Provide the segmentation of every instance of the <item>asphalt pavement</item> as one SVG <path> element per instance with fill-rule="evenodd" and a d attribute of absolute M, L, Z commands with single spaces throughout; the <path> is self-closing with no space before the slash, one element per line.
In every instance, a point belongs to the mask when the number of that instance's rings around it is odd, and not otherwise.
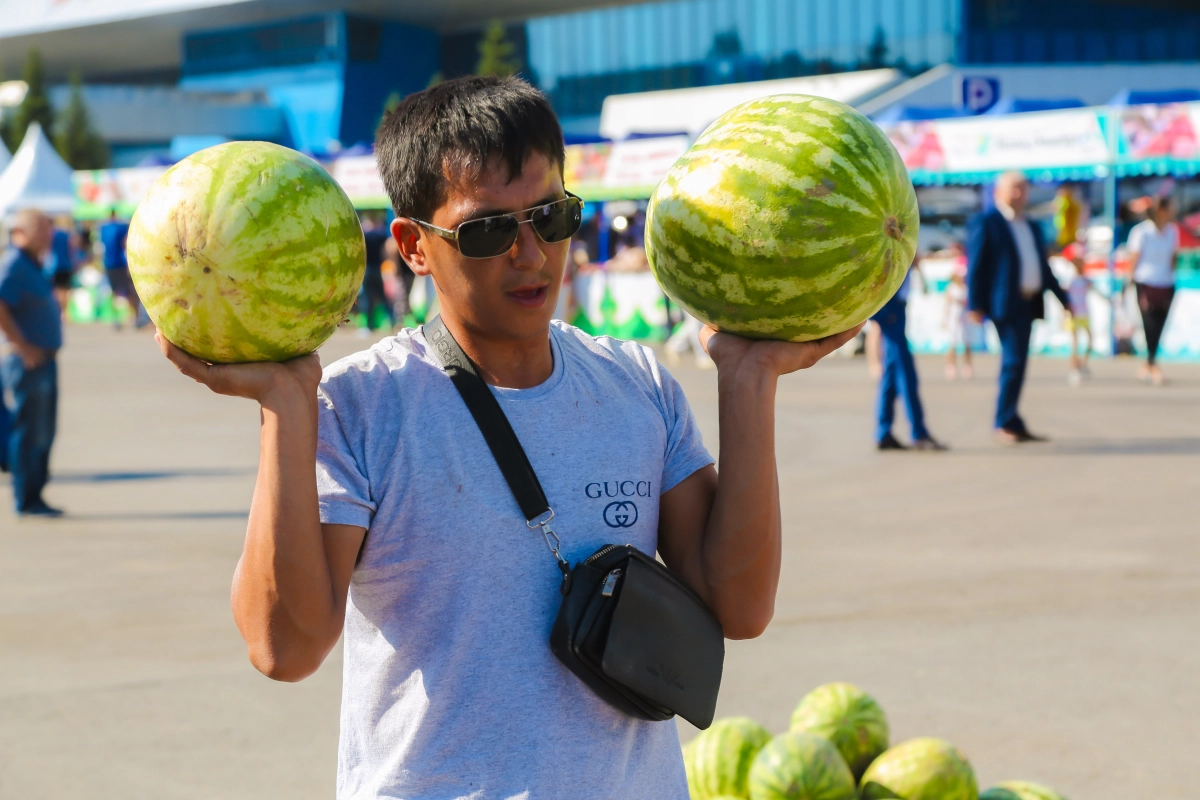
<path fill-rule="evenodd" d="M 894 742 L 922 734 L 946 737 L 970 756 L 983 787 L 1001 779 L 1027 778 L 1053 785 L 1074 800 L 1194 800 L 1200 786 L 1200 365 L 1166 365 L 1173 384 L 1159 390 L 1135 382 L 1133 361 L 1096 362 L 1092 381 L 1069 388 L 1064 361 L 1034 360 L 1022 410 L 1032 429 L 1052 435 L 1051 443 L 1004 448 L 990 440 L 996 361 L 982 358 L 974 381 L 946 381 L 939 358 L 920 359 L 929 426 L 953 448 L 945 453 L 875 453 L 871 443 L 873 387 L 861 358 L 834 358 L 780 383 L 778 448 L 785 537 L 783 577 L 773 624 L 757 641 L 730 643 L 718 714 L 753 716 L 773 731 L 785 730 L 792 707 L 808 689 L 828 680 L 851 680 L 876 696 L 889 714 Z M 273 684 L 250 667 L 228 609 L 230 579 L 240 548 L 256 470 L 258 413 L 251 403 L 212 395 L 173 372 L 145 332 L 70 327 L 62 361 L 60 429 L 47 498 L 70 512 L 62 521 L 20 522 L 11 514 L 6 476 L 0 485 L 0 798 L 225 798 L 332 798 L 340 685 L 340 650 L 312 677 L 298 684 Z M 676 368 L 712 449 L 716 444 L 715 374 L 690 367 Z M 344 331 L 325 346 L 324 361 L 360 349 L 365 342 Z"/>

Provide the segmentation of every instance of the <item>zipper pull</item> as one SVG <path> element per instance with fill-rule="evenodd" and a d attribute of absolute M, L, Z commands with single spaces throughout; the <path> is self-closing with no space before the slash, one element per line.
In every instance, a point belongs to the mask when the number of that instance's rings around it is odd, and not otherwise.
<path fill-rule="evenodd" d="M 607 575 L 601 594 L 605 597 L 611 597 L 615 590 L 616 585 L 620 577 L 622 570 L 618 568 L 613 570 Z"/>

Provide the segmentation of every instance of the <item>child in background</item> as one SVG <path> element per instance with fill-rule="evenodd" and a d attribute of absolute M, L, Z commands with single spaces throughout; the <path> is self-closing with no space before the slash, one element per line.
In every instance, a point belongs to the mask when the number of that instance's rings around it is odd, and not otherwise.
<path fill-rule="evenodd" d="M 945 312 L 943 325 L 948 331 L 949 343 L 945 371 L 947 379 L 954 380 L 960 376 L 967 380 L 973 377 L 970 342 L 966 334 L 967 321 L 966 317 L 967 289 L 965 283 L 965 264 L 963 269 L 956 267 L 945 290 Z M 963 352 L 963 363 L 960 371 L 957 361 L 957 353 L 960 346 Z"/>
<path fill-rule="evenodd" d="M 1084 377 L 1090 377 L 1088 362 L 1092 346 L 1088 307 L 1088 295 L 1093 290 L 1090 282 L 1083 274 L 1084 263 L 1082 249 L 1078 243 L 1073 243 L 1064 248 L 1062 255 L 1074 265 L 1074 276 L 1066 288 L 1068 296 L 1070 316 L 1066 323 L 1072 335 L 1072 340 L 1070 361 L 1071 370 L 1068 374 L 1068 383 L 1073 386 L 1079 386 Z M 1080 358 L 1080 340 L 1086 341 Z"/>

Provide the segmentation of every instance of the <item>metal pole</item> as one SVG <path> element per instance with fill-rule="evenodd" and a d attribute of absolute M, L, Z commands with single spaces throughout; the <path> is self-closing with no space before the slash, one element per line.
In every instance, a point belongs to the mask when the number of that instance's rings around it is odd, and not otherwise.
<path fill-rule="evenodd" d="M 1108 166 L 1108 174 L 1105 180 L 1105 216 L 1111 227 L 1112 232 L 1107 266 L 1109 282 L 1110 316 L 1110 339 L 1111 357 L 1115 358 L 1117 354 L 1117 340 L 1115 328 L 1116 316 L 1116 304 L 1121 294 L 1117 291 L 1116 262 L 1118 219 L 1118 181 L 1116 163 L 1117 143 L 1116 139 L 1117 133 L 1116 127 L 1119 122 L 1119 112 L 1106 108 L 1102 113 L 1106 115 L 1110 162 Z"/>
<path fill-rule="evenodd" d="M 605 204 L 601 202 L 597 204 L 597 222 L 598 228 L 597 251 L 598 249 L 597 258 L 598 262 L 603 263 L 607 261 L 609 257 L 609 222 L 605 213 Z"/>

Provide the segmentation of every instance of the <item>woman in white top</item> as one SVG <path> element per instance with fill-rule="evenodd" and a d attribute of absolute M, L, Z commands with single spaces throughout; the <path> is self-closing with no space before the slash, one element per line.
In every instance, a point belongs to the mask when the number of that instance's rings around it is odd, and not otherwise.
<path fill-rule="evenodd" d="M 1147 348 L 1147 364 L 1139 370 L 1139 378 L 1161 386 L 1166 381 L 1156 362 L 1157 350 L 1175 293 L 1175 268 L 1176 254 L 1179 247 L 1179 229 L 1173 219 L 1173 205 L 1169 196 L 1154 199 L 1149 212 L 1149 218 L 1135 226 L 1130 233 L 1127 244 L 1133 260 L 1133 279 L 1136 289 L 1138 305 L 1142 316 Z"/>

